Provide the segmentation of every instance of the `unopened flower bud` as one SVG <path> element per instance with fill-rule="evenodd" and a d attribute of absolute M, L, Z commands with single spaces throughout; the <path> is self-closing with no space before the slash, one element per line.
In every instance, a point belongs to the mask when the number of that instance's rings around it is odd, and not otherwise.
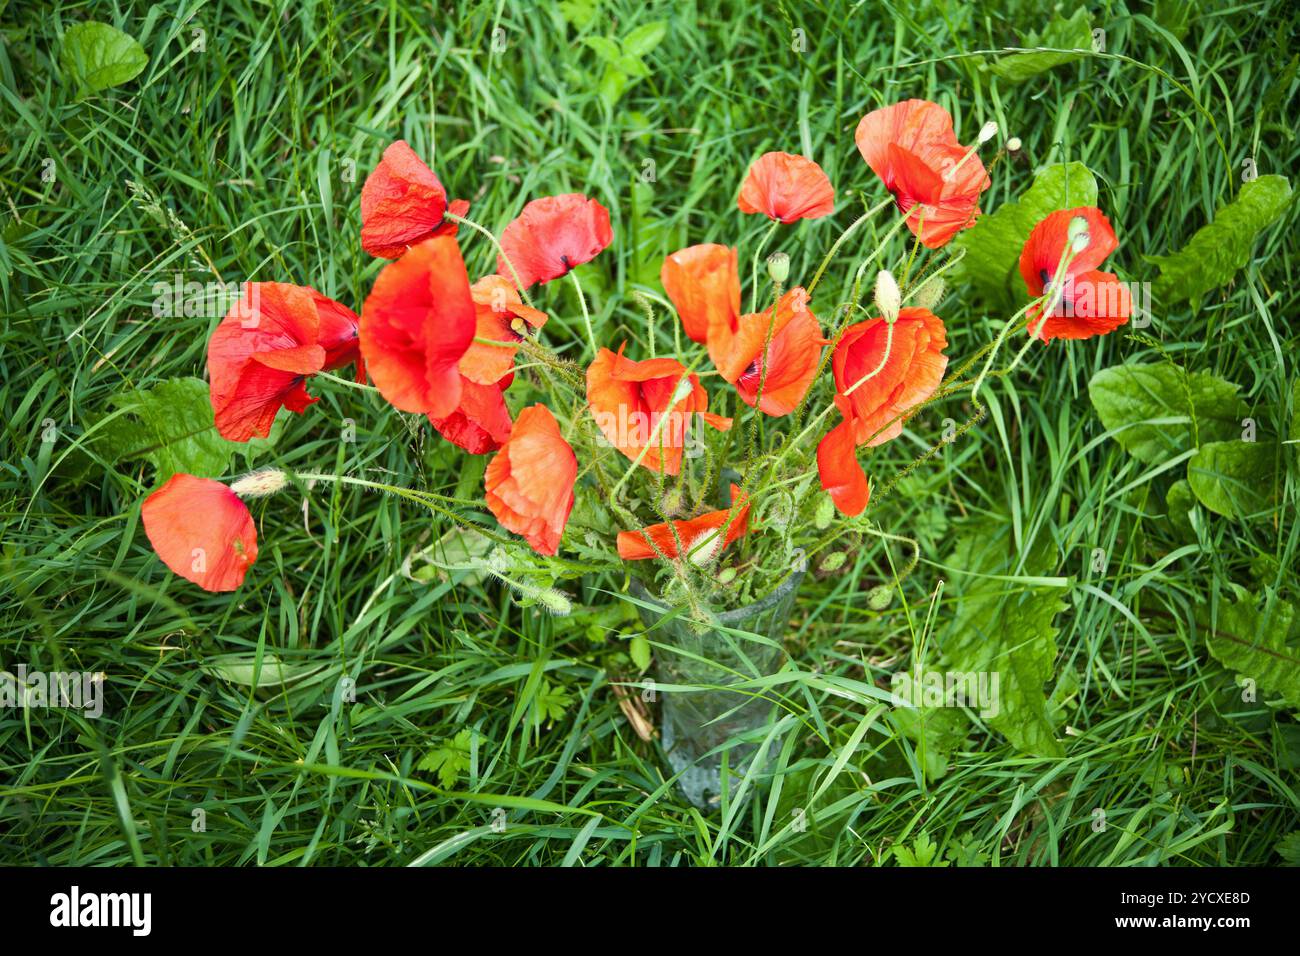
<path fill-rule="evenodd" d="M 254 498 L 268 496 L 278 492 L 286 486 L 287 480 L 285 473 L 277 469 L 268 468 L 251 472 L 243 476 L 231 484 L 231 490 L 241 498 Z"/>
<path fill-rule="evenodd" d="M 835 509 L 833 500 L 828 496 L 823 496 L 819 499 L 814 518 L 814 527 L 818 530 L 824 530 L 828 528 L 834 516 Z"/>
<path fill-rule="evenodd" d="M 867 602 L 869 607 L 873 610 L 881 611 L 887 608 L 892 601 L 892 590 L 890 586 L 886 585 L 879 585 L 870 589 L 867 596 Z"/>
<path fill-rule="evenodd" d="M 1087 249 L 1090 239 L 1087 219 L 1081 216 L 1077 216 L 1072 218 L 1068 226 L 1067 233 L 1073 252 L 1077 255 Z"/>
<path fill-rule="evenodd" d="M 535 596 L 538 603 L 547 611 L 556 616 L 568 616 L 572 610 L 572 603 L 566 595 L 554 588 L 540 588 Z"/>
<path fill-rule="evenodd" d="M 670 407 L 674 407 L 691 396 L 695 387 L 690 376 L 685 376 L 677 384 L 670 403 Z"/>
<path fill-rule="evenodd" d="M 982 145 L 996 136 L 998 131 L 998 124 L 993 121 L 989 121 L 983 126 L 978 137 L 978 143 Z"/>
<path fill-rule="evenodd" d="M 897 320 L 901 303 L 901 293 L 892 273 L 887 270 L 882 270 L 877 273 L 875 288 L 875 305 L 888 324 L 892 324 Z"/>
<path fill-rule="evenodd" d="M 773 282 L 784 284 L 788 277 L 790 261 L 788 254 L 781 252 L 774 252 L 766 258 L 768 273 Z"/>
<path fill-rule="evenodd" d="M 829 573 L 840 569 L 846 562 L 847 556 L 844 551 L 836 551 L 829 554 L 822 563 L 819 570 L 825 573 Z"/>
<path fill-rule="evenodd" d="M 1019 152 L 1022 147 L 1022 143 L 1019 137 L 1013 137 L 1008 139 L 1005 145 L 1008 152 L 1013 154 Z"/>
<path fill-rule="evenodd" d="M 939 276 L 935 276 L 922 284 L 913 297 L 915 304 L 921 308 L 932 311 L 945 294 L 945 281 Z"/>
<path fill-rule="evenodd" d="M 732 583 L 737 576 L 737 572 L 735 568 L 726 568 L 719 572 L 716 579 L 719 584 L 728 585 Z"/>

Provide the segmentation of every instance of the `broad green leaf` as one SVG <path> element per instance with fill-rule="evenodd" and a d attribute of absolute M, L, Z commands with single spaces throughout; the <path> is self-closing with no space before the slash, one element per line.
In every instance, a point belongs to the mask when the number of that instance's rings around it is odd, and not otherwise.
<path fill-rule="evenodd" d="M 1200 229 L 1180 251 L 1172 255 L 1148 257 L 1162 269 L 1152 288 L 1152 300 L 1163 308 L 1187 300 L 1196 308 L 1205 294 L 1226 284 L 1248 263 L 1256 236 L 1280 217 L 1291 200 L 1292 190 L 1287 179 L 1279 175 L 1265 175 L 1244 184 L 1235 200 L 1219 210 L 1213 221 Z"/>
<path fill-rule="evenodd" d="M 653 51 L 662 41 L 666 34 L 668 25 L 667 21 L 660 20 L 647 23 L 637 27 L 621 40 L 622 50 L 628 55 L 639 58 L 643 57 Z"/>
<path fill-rule="evenodd" d="M 1040 34 L 1031 34 L 1023 45 L 1027 47 L 1042 47 L 1054 50 L 1079 50 L 1079 53 L 1057 52 L 1033 52 L 1010 54 L 999 57 L 991 64 L 991 69 L 996 75 L 1013 83 L 1018 83 L 1060 65 L 1077 60 L 1093 50 L 1090 14 L 1086 8 L 1080 7 L 1068 20 L 1055 13 Z"/>
<path fill-rule="evenodd" d="M 954 281 L 966 281 L 987 304 L 995 307 L 1026 300 L 1027 294 L 1018 267 L 1020 253 L 1034 226 L 1052 212 L 1062 209 L 1095 205 L 1098 193 L 1096 181 L 1092 173 L 1080 162 L 1047 166 L 1038 172 L 1033 183 L 1018 200 L 1003 203 L 995 212 L 981 216 L 972 227 L 959 233 L 951 243 L 955 251 L 965 251 L 964 259 L 953 269 Z"/>
<path fill-rule="evenodd" d="M 1278 447 L 1270 442 L 1250 442 L 1239 439 L 1229 441 L 1214 442 L 1202 445 L 1188 464 L 1188 480 L 1199 501 L 1212 511 L 1228 517 L 1247 517 L 1271 510 L 1274 493 L 1276 462 Z"/>
<path fill-rule="evenodd" d="M 1056 652 L 1054 617 L 1065 608 L 1062 589 L 1016 579 L 1037 578 L 1052 567 L 1050 543 L 1044 539 L 1021 561 L 1007 529 L 997 533 L 990 524 L 982 524 L 960 541 L 952 562 L 953 590 L 958 596 L 956 611 L 937 636 L 945 671 L 998 676 L 997 695 L 983 717 L 988 725 L 1004 735 L 1017 750 L 1038 756 L 1059 756 L 1064 752 L 1057 738 L 1046 687 L 1053 677 Z"/>
<path fill-rule="evenodd" d="M 232 455 L 239 450 L 250 457 L 268 445 L 270 440 L 240 444 L 223 439 L 215 429 L 207 384 L 198 378 L 177 378 L 164 381 L 148 389 L 138 389 L 113 397 L 112 403 L 127 413 L 113 420 L 91 440 L 96 453 L 115 462 L 143 457 L 157 467 L 156 482 L 162 483 L 179 471 L 203 477 L 219 477 L 227 472 Z"/>
<path fill-rule="evenodd" d="M 79 95 L 98 92 L 127 83 L 141 73 L 148 64 L 148 57 L 143 48 L 135 39 L 110 25 L 100 22 L 88 21 L 72 25 L 64 34 L 59 59 L 64 78 L 77 88 Z"/>
<path fill-rule="evenodd" d="M 923 762 L 927 778 L 936 781 L 947 774 L 950 754 L 962 746 L 970 732 L 970 724 L 961 710 L 954 708 L 927 707 L 923 705 L 916 707 L 895 706 L 890 712 L 888 718 L 895 730 L 912 741 L 916 752 Z"/>
<path fill-rule="evenodd" d="M 610 65 L 617 67 L 622 54 L 619 44 L 614 40 L 608 37 L 589 37 L 584 39 L 584 44 L 594 51 L 600 58 Z"/>
<path fill-rule="evenodd" d="M 1166 495 L 1166 518 L 1177 533 L 1185 538 L 1192 539 L 1195 535 L 1195 529 L 1191 521 L 1190 512 L 1196 505 L 1196 498 L 1187 479 L 1179 479 L 1173 483 Z"/>
<path fill-rule="evenodd" d="M 1258 598 L 1244 592 L 1236 602 L 1223 602 L 1218 605 L 1217 621 L 1202 621 L 1207 627 L 1207 649 L 1214 659 L 1244 677 L 1254 681 L 1261 695 L 1279 695 L 1294 707 L 1300 708 L 1300 649 L 1294 642 L 1295 608 L 1270 593 Z"/>
<path fill-rule="evenodd" d="M 1089 382 L 1089 397 L 1102 422 L 1115 440 L 1138 460 L 1151 465 L 1166 461 L 1200 444 L 1239 438 L 1247 408 L 1238 395 L 1237 386 L 1207 372 L 1188 373 L 1176 365 L 1166 363 L 1115 366 L 1098 371 Z"/>
<path fill-rule="evenodd" d="M 630 639 L 629 646 L 629 653 L 634 664 L 643 672 L 650 666 L 652 653 L 650 644 L 645 634 L 641 632 Z"/>

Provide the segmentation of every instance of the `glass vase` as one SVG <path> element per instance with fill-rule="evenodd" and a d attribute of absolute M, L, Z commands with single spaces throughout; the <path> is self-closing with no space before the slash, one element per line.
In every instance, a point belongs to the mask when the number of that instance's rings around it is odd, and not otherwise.
<path fill-rule="evenodd" d="M 685 798 L 701 809 L 717 808 L 722 793 L 724 756 L 728 775 L 727 790 L 734 795 L 774 717 L 771 696 L 756 688 L 730 689 L 732 685 L 778 672 L 785 658 L 782 644 L 804 572 L 796 571 L 764 599 L 744 606 L 712 613 L 710 625 L 692 621 L 684 609 L 671 609 L 654 597 L 640 581 L 632 580 L 630 591 L 645 607 L 637 607 L 652 640 L 670 647 L 657 650 L 654 676 L 657 684 L 687 686 L 691 689 L 658 691 L 660 744 Z"/>

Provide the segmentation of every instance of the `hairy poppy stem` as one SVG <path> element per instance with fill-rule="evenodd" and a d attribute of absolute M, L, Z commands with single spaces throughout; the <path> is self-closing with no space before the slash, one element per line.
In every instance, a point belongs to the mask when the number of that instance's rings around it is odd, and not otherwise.
<path fill-rule="evenodd" d="M 515 267 L 495 236 L 491 231 L 467 218 L 459 216 L 449 211 L 443 215 L 447 220 L 466 225 L 483 235 L 490 241 L 500 257 L 505 263 L 524 301 L 531 308 L 533 304 L 531 298 Z"/>
<path fill-rule="evenodd" d="M 1018 319 L 1037 305 L 1044 303 L 1042 313 L 1044 323 L 1046 318 L 1059 304 L 1064 292 L 1064 283 L 1059 283 L 1054 280 L 1069 264 L 1073 257 L 1073 248 L 1067 242 L 1048 291 L 1030 302 L 1012 316 L 1003 327 L 995 339 L 992 351 L 974 384 L 971 393 L 971 401 L 977 403 L 978 390 L 989 372 L 999 350 L 1009 332 Z M 1030 344 L 1036 338 L 1031 333 Z"/>
<path fill-rule="evenodd" d="M 570 269 L 569 273 L 577 293 L 583 317 L 592 356 L 595 357 L 598 353 L 598 349 L 585 296 L 575 270 Z"/>
<path fill-rule="evenodd" d="M 782 223 L 776 219 L 771 225 L 760 241 L 754 252 L 751 270 L 751 302 L 750 313 L 755 312 L 757 308 L 758 287 L 757 282 L 757 264 L 766 246 L 778 228 Z"/>
<path fill-rule="evenodd" d="M 356 389 L 372 392 L 377 392 L 380 390 L 374 386 L 357 382 L 324 372 L 316 372 L 314 375 L 339 384 Z"/>
<path fill-rule="evenodd" d="M 885 208 L 894 202 L 894 198 L 890 197 L 870 209 L 848 226 L 845 230 L 837 239 L 821 263 L 808 289 L 809 297 L 812 294 L 836 253 L 854 231 Z"/>

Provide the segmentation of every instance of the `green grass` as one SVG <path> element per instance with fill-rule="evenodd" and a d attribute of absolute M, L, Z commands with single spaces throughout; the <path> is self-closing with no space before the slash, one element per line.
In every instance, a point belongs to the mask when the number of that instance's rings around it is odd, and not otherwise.
<path fill-rule="evenodd" d="M 782 233 L 794 276 L 806 276 L 861 203 L 883 195 L 851 143 L 854 124 L 870 108 L 917 95 L 948 106 L 965 141 L 990 117 L 1024 142 L 1023 159 L 999 162 L 982 206 L 988 211 L 1025 190 L 1035 165 L 1069 159 L 1089 165 L 1123 244 L 1112 261 L 1125 279 L 1154 279 L 1147 256 L 1177 251 L 1237 190 L 1243 157 L 1283 175 L 1295 168 L 1295 12 L 1282 2 L 1203 4 L 1182 39 L 1156 26 L 1145 2 L 1093 7 L 1107 50 L 1013 87 L 978 69 L 974 57 L 1017 45 L 1045 19 L 1039 4 L 649 4 L 607 0 L 582 35 L 624 35 L 639 22 L 670 18 L 669 36 L 647 59 L 652 71 L 609 109 L 599 100 L 600 62 L 550 5 L 346 3 L 72 4 L 0 5 L 0 192 L 0 424 L 0 666 L 106 672 L 106 713 L 97 722 L 68 711 L 0 711 L 0 862 L 29 864 L 394 865 L 425 863 L 536 865 L 881 864 L 926 833 L 950 859 L 1004 865 L 1276 865 L 1278 841 L 1300 825 L 1300 729 L 1284 711 L 1243 701 L 1231 674 L 1210 658 L 1193 615 L 1236 583 L 1299 597 L 1294 455 L 1273 517 L 1253 524 L 1207 515 L 1187 538 L 1164 517 L 1170 476 L 1136 462 L 1106 436 L 1085 390 L 1096 369 L 1160 355 L 1127 329 L 1089 343 L 1055 343 L 982 390 L 990 415 L 872 506 L 878 524 L 921 541 L 920 563 L 884 611 L 865 600 L 909 555 L 868 538 L 844 570 L 805 583 L 787 644 L 794 679 L 781 687 L 788 729 L 777 787 L 715 815 L 694 811 L 665 782 L 663 764 L 622 715 L 610 683 L 633 678 L 625 628 L 606 629 L 590 610 L 613 605 L 622 577 L 596 574 L 564 587 L 582 607 L 569 619 L 520 608 L 499 585 L 405 580 L 403 557 L 445 530 L 413 504 L 356 489 L 328 488 L 255 505 L 263 553 L 236 596 L 204 595 L 160 565 L 140 529 L 139 502 L 154 484 L 149 466 L 101 459 L 70 475 L 83 436 L 122 391 L 202 371 L 212 317 L 154 319 L 152 284 L 172 278 L 300 281 L 358 307 L 379 266 L 359 249 L 359 184 L 390 140 L 406 137 L 479 221 L 499 229 L 528 197 L 574 189 L 599 198 L 612 212 L 616 243 L 583 274 L 602 341 L 643 340 L 645 323 L 631 292 L 680 244 L 739 241 L 743 261 L 767 225 L 737 213 L 733 198 L 749 161 L 769 148 L 808 153 L 824 165 L 842 201 L 834 218 Z M 1063 759 L 1026 758 L 995 733 L 976 729 L 940 778 L 882 716 L 876 695 L 920 643 L 931 593 L 946 579 L 938 616 L 953 608 L 951 539 L 979 515 L 992 516 L 1020 547 L 1049 546 L 1056 576 L 1075 576 L 1058 619 L 1056 672 L 1077 676 L 1077 693 L 1061 695 Z M 1299 336 L 1294 210 L 1256 244 L 1251 265 L 1199 308 L 1159 309 L 1146 334 L 1183 365 L 1238 382 L 1263 433 L 1285 433 Z M 462 455 L 370 395 L 322 383 L 309 414 L 288 417 L 269 461 L 300 470 L 374 471 L 435 492 L 475 487 Z M 150 64 L 131 84 L 78 102 L 57 75 L 58 36 L 81 19 L 110 21 L 143 42 Z M 876 477 L 898 471 L 971 409 L 958 395 L 929 407 L 867 462 Z M 289 694 L 252 690 L 211 673 L 214 654 L 271 652 L 314 671 Z M 1005 316 L 984 314 L 956 288 L 940 307 L 958 361 L 989 341 Z M 468 766 L 446 790 L 419 760 L 466 728 L 473 730 Z M 554 342 L 581 341 L 580 315 L 564 288 L 545 290 Z M 486 243 L 464 241 L 472 274 L 495 268 Z M 849 248 L 826 279 L 830 296 L 855 263 Z M 339 675 L 356 678 L 356 703 L 339 698 Z M 356 419 L 356 443 L 338 441 L 343 418 Z M 1109 554 L 1105 572 L 1087 570 L 1095 547 Z M 196 27 L 205 31 L 206 52 L 186 52 Z M 803 30 L 807 51 L 791 51 L 791 29 Z"/>

